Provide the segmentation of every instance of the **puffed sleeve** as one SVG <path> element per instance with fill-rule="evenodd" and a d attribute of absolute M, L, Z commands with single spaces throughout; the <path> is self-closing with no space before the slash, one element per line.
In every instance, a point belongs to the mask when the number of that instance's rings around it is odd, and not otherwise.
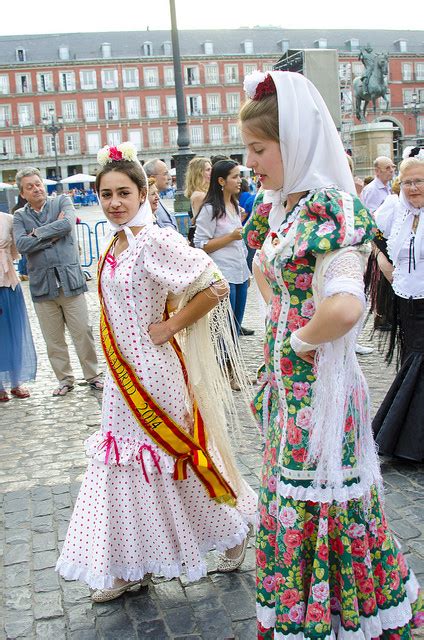
<path fill-rule="evenodd" d="M 360 300 L 364 308 L 366 304 L 364 290 L 364 281 L 363 277 L 364 269 L 364 260 L 358 249 L 352 247 L 351 249 L 336 252 L 325 272 L 323 294 L 323 298 L 339 294 L 348 294 L 353 295 Z"/>
<path fill-rule="evenodd" d="M 260 191 L 256 197 L 252 209 L 252 213 L 243 228 L 243 237 L 248 246 L 253 249 L 261 249 L 264 242 L 269 231 L 269 214 L 272 204 L 270 203 L 263 203 L 264 191 Z"/>
<path fill-rule="evenodd" d="M 323 189 L 316 193 L 306 202 L 300 213 L 294 250 L 295 257 L 301 257 L 308 253 L 318 254 L 324 253 L 348 246 L 358 246 L 371 241 L 375 235 L 376 227 L 371 215 L 356 196 L 333 189 Z"/>
<path fill-rule="evenodd" d="M 159 284 L 172 294 L 179 295 L 196 282 L 202 283 L 198 291 L 207 288 L 216 282 L 222 280 L 222 276 L 213 261 L 204 251 L 190 247 L 185 238 L 172 229 L 162 228 L 153 225 L 148 231 L 149 237 L 144 248 L 143 261 L 144 267 L 152 280 Z"/>
<path fill-rule="evenodd" d="M 378 228 L 386 239 L 389 238 L 398 209 L 400 208 L 399 199 L 395 193 L 387 197 L 380 207 L 376 210 L 374 214 L 376 222 Z"/>

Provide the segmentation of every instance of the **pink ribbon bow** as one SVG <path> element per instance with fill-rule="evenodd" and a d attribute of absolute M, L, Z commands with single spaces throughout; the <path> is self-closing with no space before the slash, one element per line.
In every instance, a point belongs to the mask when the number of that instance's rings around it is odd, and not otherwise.
<path fill-rule="evenodd" d="M 146 450 L 150 452 L 153 462 L 155 466 L 161 475 L 161 469 L 159 463 L 159 459 L 160 459 L 158 455 L 152 447 L 152 446 L 147 444 L 143 444 L 139 449 L 136 459 L 141 465 L 144 477 L 147 483 L 151 484 L 150 483 L 145 466 L 143 455 L 143 451 Z"/>
<path fill-rule="evenodd" d="M 115 273 L 115 270 L 117 265 L 117 261 L 115 257 L 110 253 L 108 253 L 105 259 L 106 262 L 110 265 L 111 269 L 111 277 L 114 277 Z"/>
<path fill-rule="evenodd" d="M 99 447 L 101 449 L 106 449 L 105 460 L 105 464 L 108 464 L 109 459 L 112 446 L 113 446 L 116 460 L 116 463 L 119 467 L 119 463 L 120 457 L 119 452 L 116 440 L 111 431 L 108 431 L 105 438 Z"/>

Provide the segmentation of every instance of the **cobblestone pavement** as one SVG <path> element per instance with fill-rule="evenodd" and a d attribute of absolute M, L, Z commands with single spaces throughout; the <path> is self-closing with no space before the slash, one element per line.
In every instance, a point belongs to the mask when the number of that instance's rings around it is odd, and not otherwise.
<path fill-rule="evenodd" d="M 101 605 L 91 604 L 88 588 L 80 583 L 63 581 L 55 572 L 54 568 L 86 463 L 83 450 L 83 440 L 99 427 L 100 415 L 100 398 L 83 383 L 63 399 L 50 396 L 55 384 L 28 292 L 27 282 L 23 286 L 39 357 L 38 379 L 31 387 L 31 399 L 13 401 L 1 406 L 0 484 L 1 488 L 1 580 L 3 587 L 1 604 L 4 622 L 0 629 L 0 639 L 23 638 L 45 640 L 73 639 L 77 640 L 188 639 L 221 640 L 233 638 L 251 640 L 255 639 L 254 596 L 254 552 L 251 546 L 242 570 L 234 574 L 222 575 L 215 572 L 216 556 L 210 553 L 208 577 L 189 585 L 184 579 L 168 581 L 158 579 L 148 588 L 135 589 L 117 601 Z M 402 543 L 410 564 L 424 584 L 424 469 L 416 464 L 385 462 L 383 468 L 386 487 L 386 508 L 393 530 Z M 261 456 L 258 434 L 245 418 L 242 437 L 237 442 L 238 458 L 243 475 L 257 489 Z M 360 358 L 371 389 L 374 411 L 393 378 L 393 370 L 388 370 L 375 349 L 373 354 Z M 261 361 L 261 321 L 255 296 L 251 290 L 244 325 L 255 329 L 255 336 L 241 338 L 247 364 L 253 371 Z M 92 280 L 88 297 L 95 327 L 98 313 L 95 285 Z M 364 331 L 362 342 L 366 345 L 368 338 Z M 80 370 L 74 354 L 75 371 Z"/>

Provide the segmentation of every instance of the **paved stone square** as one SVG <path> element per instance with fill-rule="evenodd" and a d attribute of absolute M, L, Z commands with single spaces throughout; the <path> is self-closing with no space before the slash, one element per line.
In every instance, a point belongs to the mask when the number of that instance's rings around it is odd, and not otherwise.
<path fill-rule="evenodd" d="M 63 540 L 85 466 L 83 441 L 99 427 L 101 397 L 82 383 L 64 398 L 53 398 L 51 394 L 56 382 L 50 368 L 36 318 L 25 282 L 24 290 L 39 359 L 38 379 L 31 387 L 31 399 L 13 400 L 0 407 L 1 562 L 0 567 L 3 588 L 1 604 L 3 622 L 0 629 L 0 639 L 77 640 L 189 639 L 194 640 L 254 640 L 256 633 L 254 601 L 254 549 L 250 546 L 242 571 L 226 575 L 215 573 L 216 556 L 211 553 L 208 559 L 209 572 L 207 577 L 196 583 L 188 584 L 185 579 L 168 581 L 158 579 L 148 588 L 135 589 L 116 601 L 100 605 L 92 605 L 87 587 L 80 583 L 63 581 L 55 572 L 54 568 Z M 386 490 L 386 510 L 394 532 L 402 544 L 410 564 L 424 584 L 424 474 L 422 465 L 385 461 L 383 468 Z M 247 416 L 242 416 L 243 432 L 235 439 L 241 471 L 253 487 L 257 488 L 261 458 L 260 443 L 256 428 L 250 425 Z M 371 390 L 374 412 L 393 378 L 394 370 L 388 369 L 375 349 L 374 354 L 360 357 Z M 261 362 L 261 320 L 255 296 L 251 290 L 244 325 L 256 330 L 255 336 L 241 338 L 246 360 L 252 373 Z M 88 296 L 98 345 L 98 309 L 95 283 L 93 279 Z M 369 331 L 365 330 L 361 341 L 366 345 Z M 81 373 L 74 353 L 75 372 Z"/>

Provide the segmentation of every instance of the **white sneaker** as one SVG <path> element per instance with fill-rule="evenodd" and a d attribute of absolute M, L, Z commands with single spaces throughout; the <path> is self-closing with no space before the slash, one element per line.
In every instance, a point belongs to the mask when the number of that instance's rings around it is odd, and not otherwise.
<path fill-rule="evenodd" d="M 374 348 L 361 345 L 358 342 L 355 347 L 355 352 L 359 355 L 367 355 L 371 354 L 374 350 Z"/>

